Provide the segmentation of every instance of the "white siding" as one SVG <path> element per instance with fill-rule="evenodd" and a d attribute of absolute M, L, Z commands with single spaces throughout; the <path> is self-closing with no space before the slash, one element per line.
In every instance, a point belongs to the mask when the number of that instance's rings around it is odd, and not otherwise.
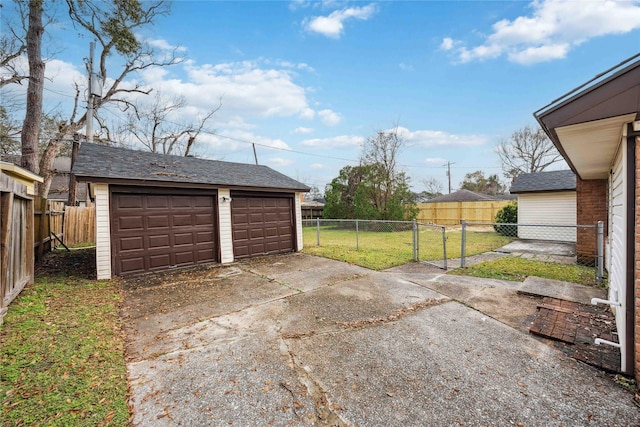
<path fill-rule="evenodd" d="M 626 290 L 626 273 L 627 239 L 626 233 L 627 213 L 626 199 L 627 195 L 626 170 L 627 157 L 626 152 L 626 142 L 623 142 L 617 155 L 611 173 L 610 181 L 609 230 L 609 244 L 611 255 L 609 275 L 609 300 L 619 302 L 623 305 L 615 310 L 618 338 L 621 345 L 621 367 L 624 372 L 627 368 L 627 364 L 633 361 L 626 361 L 625 353 L 626 343 L 626 316 L 625 312 Z"/>
<path fill-rule="evenodd" d="M 232 201 L 230 202 L 230 189 L 218 189 L 218 205 L 219 227 L 221 263 L 229 263 L 234 261 L 233 242 L 232 230 L 231 207 Z M 227 201 L 222 201 L 223 197 L 227 199 Z"/>
<path fill-rule="evenodd" d="M 95 198 L 96 214 L 95 218 L 96 224 L 96 254 L 97 280 L 111 279 L 112 275 L 111 266 L 111 246 L 110 221 L 109 188 L 108 184 L 93 184 L 93 191 Z"/>
<path fill-rule="evenodd" d="M 577 225 L 576 196 L 576 191 L 530 193 L 518 195 L 518 224 L 534 224 Z M 524 239 L 531 239 L 576 242 L 576 227 L 532 227 L 520 226 L 518 230 L 518 237 Z"/>
<path fill-rule="evenodd" d="M 296 243 L 297 241 L 296 251 L 300 252 L 303 248 L 303 241 L 302 224 L 301 201 L 302 193 L 296 193 L 294 198 L 295 202 L 295 212 L 296 234 Z"/>

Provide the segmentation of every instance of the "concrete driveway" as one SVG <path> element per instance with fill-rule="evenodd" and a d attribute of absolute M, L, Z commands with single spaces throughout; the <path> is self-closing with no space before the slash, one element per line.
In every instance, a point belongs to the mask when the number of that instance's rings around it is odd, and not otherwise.
<path fill-rule="evenodd" d="M 300 254 L 253 259 L 227 267 L 210 266 L 124 280 L 124 321 L 126 326 L 128 367 L 135 426 L 280 425 L 395 426 L 454 425 L 552 425 L 556 426 L 613 425 L 637 425 L 640 415 L 631 394 L 600 372 L 578 362 L 527 334 L 521 324 L 529 314 L 525 312 L 519 320 L 511 309 L 504 323 L 455 300 L 455 279 L 420 264 L 381 273 L 331 260 Z M 499 304 L 487 304 L 494 317 L 499 318 Z M 478 285 L 495 290 L 495 283 L 486 280 Z M 452 299 L 433 289 L 446 289 Z"/>

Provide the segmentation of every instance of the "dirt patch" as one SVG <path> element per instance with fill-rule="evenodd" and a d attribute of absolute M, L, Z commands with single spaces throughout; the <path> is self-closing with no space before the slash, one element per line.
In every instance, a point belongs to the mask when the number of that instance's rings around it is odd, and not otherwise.
<path fill-rule="evenodd" d="M 95 248 L 84 249 L 68 251 L 59 250 L 45 254 L 42 260 L 35 265 L 35 275 L 62 275 L 84 279 L 92 280 L 96 280 L 96 255 Z"/>

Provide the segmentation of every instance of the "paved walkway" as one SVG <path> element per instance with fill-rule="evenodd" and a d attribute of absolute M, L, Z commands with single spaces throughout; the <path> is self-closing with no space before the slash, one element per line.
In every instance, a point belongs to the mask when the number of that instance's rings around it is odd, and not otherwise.
<path fill-rule="evenodd" d="M 376 272 L 343 263 L 301 254 L 250 260 L 231 267 L 209 267 L 154 276 L 152 280 L 125 281 L 124 320 L 127 326 L 127 352 L 133 423 L 140 426 L 211 425 L 335 425 L 339 426 L 514 425 L 612 426 L 638 424 L 639 412 L 632 395 L 599 371 L 579 363 L 529 335 L 499 319 L 499 306 L 515 305 L 499 297 L 514 294 L 511 283 L 478 279 L 473 287 L 486 290 L 484 294 L 473 294 L 470 278 L 447 276 L 438 271 L 398 271 Z M 464 294 L 477 303 L 489 294 L 499 299 L 491 305 L 495 317 L 464 303 Z M 520 299 L 539 299 L 519 294 Z"/>

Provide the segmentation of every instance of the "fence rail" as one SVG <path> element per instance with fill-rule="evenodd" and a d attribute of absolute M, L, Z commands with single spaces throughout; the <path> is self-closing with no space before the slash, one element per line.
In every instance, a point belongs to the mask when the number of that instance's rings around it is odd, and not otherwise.
<path fill-rule="evenodd" d="M 347 219 L 322 219 L 302 220 L 304 247 L 315 247 L 334 248 L 338 250 L 370 252 L 376 256 L 396 259 L 400 263 L 415 261 L 429 262 L 442 268 L 447 268 L 445 227 L 413 221 L 359 220 Z"/>
<path fill-rule="evenodd" d="M 503 239 L 503 245 L 497 250 L 504 253 L 515 254 L 534 259 L 567 264 L 578 264 L 593 267 L 597 283 L 602 283 L 604 279 L 604 228 L 601 220 L 597 225 L 559 224 L 536 224 L 480 222 L 472 222 L 462 221 L 462 228 L 460 266 L 466 267 L 468 257 L 477 254 L 469 252 L 468 247 L 474 247 L 473 243 L 481 238 L 485 240 L 488 232 L 494 234 L 496 239 Z"/>

